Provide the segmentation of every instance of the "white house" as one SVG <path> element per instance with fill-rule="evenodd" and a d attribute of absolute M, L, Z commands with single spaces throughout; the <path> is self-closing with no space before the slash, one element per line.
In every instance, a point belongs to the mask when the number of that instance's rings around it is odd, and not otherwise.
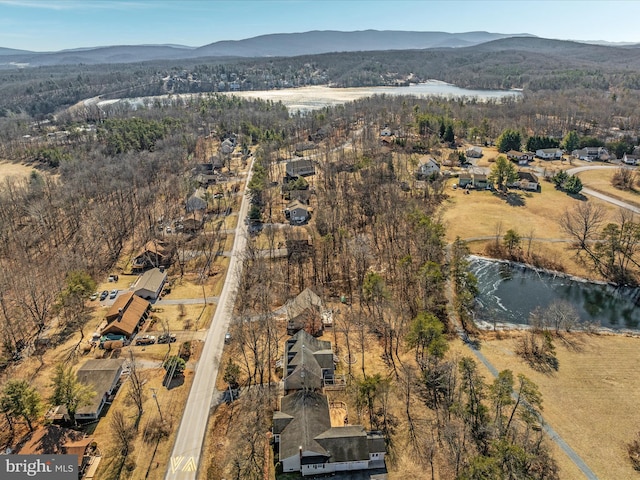
<path fill-rule="evenodd" d="M 536 157 L 543 159 L 561 159 L 562 157 L 562 150 L 557 148 L 550 148 L 548 149 L 538 149 L 536 152 Z"/>
<path fill-rule="evenodd" d="M 416 177 L 419 179 L 423 179 L 431 176 L 432 175 L 436 174 L 436 175 L 440 173 L 440 166 L 433 158 L 429 157 L 426 161 L 422 162 L 417 168 L 416 173 Z"/>
<path fill-rule="evenodd" d="M 465 155 L 468 157 L 474 158 L 478 158 L 482 157 L 483 153 L 482 148 L 477 146 L 474 146 L 467 149 L 466 148 Z"/>
<path fill-rule="evenodd" d="M 283 370 L 285 374 L 285 396 L 280 399 L 280 410 L 273 413 L 273 439 L 278 448 L 279 459 L 284 472 L 300 472 L 304 476 L 308 476 L 380 468 L 384 467 L 386 448 L 384 437 L 378 432 L 368 432 L 360 425 L 348 425 L 346 419 L 338 421 L 339 425 L 333 425 L 328 398 L 321 392 L 325 377 L 333 371 L 333 355 L 330 342 L 317 340 L 302 329 L 286 341 L 283 359 Z"/>
<path fill-rule="evenodd" d="M 605 161 L 609 159 L 609 154 L 606 148 L 602 147 L 586 147 L 581 149 L 572 151 L 572 156 L 585 161 L 601 160 Z"/>
<path fill-rule="evenodd" d="M 136 295 L 144 299 L 149 299 L 154 300 L 159 297 L 167 278 L 167 272 L 158 268 L 153 268 L 153 269 L 146 271 L 138 280 L 135 287 L 135 295 Z"/>
<path fill-rule="evenodd" d="M 636 165 L 640 164 L 640 156 L 632 155 L 627 154 L 625 153 L 622 160 L 625 164 L 632 165 Z"/>

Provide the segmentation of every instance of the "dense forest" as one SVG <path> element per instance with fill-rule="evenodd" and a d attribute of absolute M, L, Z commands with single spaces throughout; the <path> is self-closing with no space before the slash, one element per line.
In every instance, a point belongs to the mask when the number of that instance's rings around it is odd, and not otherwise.
<path fill-rule="evenodd" d="M 73 105 L 80 100 L 100 95 L 106 98 L 144 96 L 171 93 L 191 93 L 289 88 L 311 85 L 328 85 L 336 87 L 354 87 L 388 85 L 403 85 L 435 79 L 470 88 L 491 89 L 521 88 L 528 92 L 548 90 L 559 91 L 576 88 L 621 92 L 640 89 L 640 76 L 637 72 L 640 64 L 640 50 L 632 48 L 607 47 L 533 38 L 509 38 L 467 48 L 369 52 L 335 53 L 284 58 L 253 59 L 215 58 L 164 61 L 114 65 L 77 65 L 0 70 L 0 117 L 25 113 L 42 119 L 61 107 Z"/>

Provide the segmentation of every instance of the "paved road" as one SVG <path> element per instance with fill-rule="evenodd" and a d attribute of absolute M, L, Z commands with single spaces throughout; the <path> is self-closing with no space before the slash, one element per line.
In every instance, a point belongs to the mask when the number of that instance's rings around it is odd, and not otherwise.
<path fill-rule="evenodd" d="M 215 383 L 218 373 L 220 360 L 224 344 L 224 337 L 229 325 L 241 272 L 241 257 L 246 248 L 247 238 L 247 227 L 244 222 L 250 202 L 246 195 L 243 195 L 231 258 L 225 282 L 205 342 L 201 357 L 196 366 L 195 376 L 176 437 L 172 452 L 167 464 L 166 480 L 196 480 L 209 416 L 215 392 Z M 245 186 L 245 191 L 251 175 L 249 174 Z M 252 160 L 250 171 L 254 165 Z"/>
<path fill-rule="evenodd" d="M 587 187 L 583 187 L 581 193 L 591 196 L 612 204 L 629 210 L 640 215 L 640 208 L 626 202 L 591 189 Z M 588 166 L 572 168 L 567 170 L 568 175 L 574 175 L 583 171 L 596 170 L 602 170 L 619 169 L 620 165 L 612 166 L 595 165 L 593 166 Z"/>

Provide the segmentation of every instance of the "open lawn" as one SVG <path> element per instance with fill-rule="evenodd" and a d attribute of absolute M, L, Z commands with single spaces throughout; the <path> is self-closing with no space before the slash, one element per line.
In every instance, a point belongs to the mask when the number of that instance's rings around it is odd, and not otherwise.
<path fill-rule="evenodd" d="M 603 170 L 594 170 L 581 172 L 576 175 L 583 181 L 583 184 L 594 190 L 638 206 L 640 206 L 640 189 L 630 190 L 627 191 L 618 189 L 612 186 L 611 181 L 617 169 Z"/>
<path fill-rule="evenodd" d="M 154 334 L 163 330 L 163 323 L 167 322 L 170 331 L 175 332 L 185 330 L 191 330 L 197 328 L 207 328 L 212 317 L 215 306 L 210 304 L 206 305 L 202 304 L 186 305 L 169 305 L 163 304 L 155 306 L 151 314 L 155 321 L 149 329 L 149 333 Z"/>
<path fill-rule="evenodd" d="M 498 370 L 511 369 L 515 374 L 523 373 L 538 385 L 544 400 L 544 418 L 583 459 L 599 478 L 606 479 L 635 478 L 638 474 L 632 468 L 627 458 L 625 444 L 634 438 L 640 427 L 640 418 L 637 407 L 640 400 L 640 385 L 637 381 L 637 373 L 640 368 L 640 338 L 620 335 L 601 335 L 571 334 L 566 336 L 566 341 L 555 339 L 559 370 L 549 375 L 534 371 L 515 355 L 516 342 L 521 332 L 502 333 L 503 340 L 490 338 L 482 342 L 481 351 Z M 556 457 L 563 468 L 561 479 L 585 478 L 577 472 L 572 472 L 563 453 L 558 453 Z"/>
<path fill-rule="evenodd" d="M 26 178 L 34 171 L 36 171 L 32 166 L 9 162 L 10 161 L 0 160 L 0 182 L 3 182 L 6 178 L 10 178 L 19 179 Z"/>
<path fill-rule="evenodd" d="M 588 197 L 577 199 L 555 189 L 551 183 L 543 182 L 539 192 L 528 192 L 517 190 L 510 190 L 506 196 L 496 192 L 480 190 L 474 190 L 465 195 L 464 190 L 447 188 L 448 199 L 444 201 L 442 219 L 446 229 L 446 240 L 451 243 L 457 237 L 466 240 L 472 240 L 469 245 L 473 253 L 484 254 L 489 237 L 495 237 L 499 230 L 500 240 L 509 229 L 514 229 L 522 238 L 521 246 L 526 253 L 529 247 L 527 238 L 531 236 L 538 240 L 531 243 L 531 251 L 561 263 L 567 272 L 575 275 L 592 277 L 593 274 L 589 268 L 575 262 L 573 251 L 569 250 L 569 243 L 563 242 L 567 237 L 560 227 L 558 220 L 565 209 L 571 209 L 579 202 L 593 202 L 602 206 L 606 211 L 609 219 L 614 220 L 618 209 L 608 203 Z M 456 183 L 456 179 L 450 179 L 449 184 Z"/>

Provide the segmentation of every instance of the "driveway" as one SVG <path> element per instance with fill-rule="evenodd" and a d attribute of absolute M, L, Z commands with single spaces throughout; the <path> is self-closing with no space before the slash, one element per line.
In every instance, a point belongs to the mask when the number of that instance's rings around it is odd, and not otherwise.
<path fill-rule="evenodd" d="M 631 211 L 640 215 L 640 208 L 626 202 L 591 189 L 587 187 L 583 187 L 581 193 L 597 198 L 606 202 Z M 584 171 L 595 170 L 604 170 L 619 169 L 621 166 L 603 165 L 595 165 L 591 166 L 586 166 L 569 169 L 566 171 L 571 176 Z"/>

